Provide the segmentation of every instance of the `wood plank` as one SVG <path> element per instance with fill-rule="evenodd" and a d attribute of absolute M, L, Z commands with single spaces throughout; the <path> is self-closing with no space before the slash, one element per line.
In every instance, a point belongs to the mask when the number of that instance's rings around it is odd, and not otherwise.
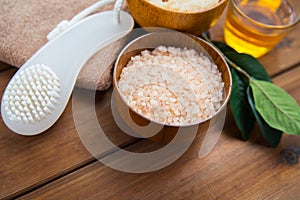
<path fill-rule="evenodd" d="M 273 81 L 274 83 L 280 87 L 285 89 L 285 91 L 286 91 L 294 97 L 297 102 L 300 102 L 300 95 L 295 91 L 299 90 L 299 80 L 300 68 L 298 65 L 298 67 L 283 74 L 274 78 Z"/>
<path fill-rule="evenodd" d="M 37 197 L 60 197 L 64 199 L 68 196 L 76 198 L 91 195 L 97 197 L 122 197 L 123 193 L 129 197 L 135 191 L 139 197 L 145 196 L 149 198 L 158 191 L 161 197 L 172 198 L 183 196 L 189 197 L 197 195 L 201 192 L 203 198 L 212 199 L 219 196 L 212 185 L 203 188 L 198 186 L 197 180 L 192 179 L 192 177 L 202 177 L 202 174 L 207 174 L 207 179 L 203 179 L 200 185 L 205 185 L 207 180 L 212 177 L 212 173 L 206 173 L 217 166 L 228 167 L 229 160 L 224 160 L 225 164 L 215 165 L 221 160 L 225 159 L 227 155 L 235 156 L 239 159 L 244 158 L 240 154 L 252 149 L 251 143 L 244 143 L 236 139 L 238 135 L 231 118 L 227 124 L 228 128 L 222 136 L 223 142 L 219 142 L 220 149 L 215 154 L 215 159 L 210 160 L 204 159 L 200 161 L 187 157 L 159 173 L 150 173 L 155 177 L 150 181 L 150 175 L 134 175 L 117 172 L 101 165 L 97 162 L 40 189 L 30 194 L 24 198 Z M 58 122 L 48 131 L 40 135 L 32 137 L 25 137 L 17 135 L 8 130 L 0 118 L 0 160 L 5 164 L 0 165 L 0 198 L 8 197 L 12 198 L 41 186 L 75 170 L 93 161 L 93 157 L 86 151 L 77 134 L 73 120 L 71 104 L 69 103 L 64 113 Z M 283 46 L 283 50 L 273 52 L 260 59 L 265 65 L 267 70 L 270 74 L 276 74 L 287 69 L 292 65 L 299 62 L 299 42 L 296 37 L 299 30 L 299 24 L 296 29 L 288 35 L 289 40 L 293 42 L 288 46 Z M 119 145 L 124 145 L 132 141 L 132 138 L 124 135 L 117 135 L 120 131 L 116 126 L 110 122 L 111 116 L 105 123 L 107 130 L 112 130 L 109 134 L 114 142 Z M 109 111 L 111 90 L 109 92 L 97 94 L 98 101 L 96 106 L 99 119 L 103 115 L 102 111 L 107 115 L 112 115 Z M 251 154 L 248 162 L 255 162 L 252 156 L 259 159 L 269 155 L 264 161 L 269 162 L 275 162 L 274 156 L 278 156 L 279 150 L 274 151 L 263 147 L 263 153 L 256 152 Z M 284 167 L 275 180 L 282 180 L 289 191 L 295 191 L 298 185 L 290 180 L 290 173 Z M 2 97 L 4 87 L 16 70 L 10 69 L 0 73 L 0 93 Z M 218 182 L 217 189 L 222 188 L 224 175 L 219 170 Z M 299 85 L 294 81 L 286 85 L 296 84 L 295 90 L 288 87 L 292 94 L 299 93 Z M 138 143 L 133 149 L 151 148 L 150 144 Z M 217 31 L 212 34 L 213 38 L 218 38 L 221 34 L 222 26 L 218 25 L 214 27 L 219 29 L 219 36 Z M 174 188 L 178 188 L 178 192 L 171 189 L 173 182 L 173 173 L 178 173 L 174 178 L 176 179 Z M 288 136 L 282 143 L 282 148 L 291 141 Z M 95 189 L 96 185 L 109 185 L 109 187 Z M 269 174 L 264 183 L 275 178 Z M 299 144 L 296 137 L 294 144 Z M 257 180 L 252 177 L 252 184 Z M 183 164 L 183 169 L 177 166 Z M 131 191 L 131 187 L 138 188 Z M 247 174 L 244 170 L 241 175 Z M 165 191 L 164 184 L 168 187 Z M 167 180 L 161 181 L 161 177 Z M 279 84 L 283 82 L 280 78 Z M 241 166 L 247 168 L 246 164 Z M 121 182 L 117 180 L 124 178 Z M 255 153 L 260 154 L 255 157 Z M 158 184 L 154 188 L 153 184 Z M 65 188 L 67 185 L 71 189 Z M 231 191 L 228 187 L 226 191 Z"/>
<path fill-rule="evenodd" d="M 1 117 L 0 120 L 0 159 L 2 164 L 0 166 L 0 198 L 10 197 L 11 198 L 23 193 L 73 170 L 94 160 L 93 156 L 85 149 L 78 135 L 73 121 L 72 106 L 70 102 L 61 117 L 52 128 L 41 134 L 31 137 L 21 136 L 14 133 L 5 126 Z M 116 125 L 109 123 L 104 118 L 103 123 L 105 128 L 111 130 L 107 132 L 108 136 L 116 145 L 126 145 L 132 138 L 124 134 L 114 134 L 120 132 Z M 100 119 L 102 115 L 111 116 L 109 100 L 111 92 L 97 93 L 96 98 L 98 100 L 95 106 Z M 0 73 L 0 94 L 2 95 L 5 87 L 13 74 L 15 73 L 16 69 L 10 69 Z M 82 103 L 84 103 L 85 99 L 81 99 Z M 107 117 L 110 121 L 111 119 Z"/>
<path fill-rule="evenodd" d="M 0 61 L 0 72 L 1 72 L 7 69 L 11 68 L 11 66 L 5 63 Z"/>
<path fill-rule="evenodd" d="M 287 70 L 287 69 L 300 63 L 300 40 L 299 38 L 300 26 L 299 22 L 287 35 L 272 51 L 258 59 L 263 65 L 271 76 L 275 75 Z M 224 25 L 226 16 L 226 9 L 221 18 L 218 22 L 217 22 L 215 26 L 211 28 L 210 32 L 212 40 L 224 41 L 223 36 Z"/>
<path fill-rule="evenodd" d="M 299 36 L 300 28 L 300 24 L 298 24 L 273 50 L 266 55 L 260 58 L 259 61 L 265 66 L 268 73 L 272 76 L 276 74 L 278 74 L 285 71 L 291 67 L 293 67 L 299 64 L 300 62 L 299 58 L 300 50 L 300 43 Z"/>
<path fill-rule="evenodd" d="M 120 172 L 109 168 L 97 162 L 95 162 L 75 172 L 42 187 L 20 198 L 21 199 L 84 199 L 88 198 L 95 199 L 214 199 L 283 199 L 296 200 L 300 198 L 300 164 L 290 166 L 281 161 L 281 157 L 280 152 L 284 149 L 292 147 L 300 147 L 300 137 L 284 134 L 280 145 L 275 149 L 268 147 L 263 140 L 257 125 L 249 142 L 244 142 L 240 140 L 240 135 L 231 117 L 227 117 L 226 125 L 220 138 L 217 145 L 209 155 L 202 159 L 197 158 L 195 155 L 199 149 L 195 144 L 178 160 L 169 166 L 156 172 L 141 174 L 133 174 Z M 300 65 L 297 68 L 274 79 L 275 83 L 287 91 L 300 103 Z M 146 140 L 140 142 L 128 147 L 127 150 L 134 151 L 149 151 L 154 149 L 158 146 Z"/>

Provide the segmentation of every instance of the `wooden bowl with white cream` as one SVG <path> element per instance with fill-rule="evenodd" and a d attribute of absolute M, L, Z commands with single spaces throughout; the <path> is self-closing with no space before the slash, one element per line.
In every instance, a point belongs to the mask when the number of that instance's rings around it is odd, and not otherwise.
<path fill-rule="evenodd" d="M 137 23 L 142 27 L 162 27 L 198 35 L 206 31 L 215 24 L 223 12 L 227 4 L 228 0 L 162 0 L 127 0 L 128 7 L 131 14 Z"/>

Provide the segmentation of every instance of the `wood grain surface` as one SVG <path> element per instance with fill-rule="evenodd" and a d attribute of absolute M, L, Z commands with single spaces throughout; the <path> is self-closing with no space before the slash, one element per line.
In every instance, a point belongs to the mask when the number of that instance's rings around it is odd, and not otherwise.
<path fill-rule="evenodd" d="M 192 148 L 178 160 L 170 166 L 156 172 L 141 174 L 132 174 L 115 171 L 97 162 L 95 162 L 22 197 L 21 199 L 83 199 L 87 198 L 96 199 L 254 199 L 283 199 L 296 200 L 300 198 L 300 165 L 288 166 L 281 158 L 280 152 L 284 149 L 291 147 L 300 147 L 300 137 L 285 134 L 279 147 L 275 149 L 268 147 L 261 137 L 259 133 L 258 127 L 256 127 L 249 142 L 242 142 L 239 138 L 239 133 L 233 122 L 231 117 L 229 116 L 226 122 L 225 128 L 217 145 L 211 153 L 203 159 L 199 159 L 195 154 L 199 149 Z M 300 103 L 300 66 L 295 69 L 274 79 L 275 83 L 289 92 Z M 127 150 L 134 150 L 147 151 L 156 145 L 145 140 L 128 147 Z"/>
<path fill-rule="evenodd" d="M 0 72 L 1 72 L 11 67 L 7 64 L 0 61 Z"/>
<path fill-rule="evenodd" d="M 300 137 L 285 134 L 278 148 L 274 149 L 267 146 L 262 138 L 258 126 L 253 132 L 250 141 L 243 142 L 233 120 L 231 113 L 227 113 L 225 127 L 217 145 L 207 157 L 200 159 L 194 154 L 199 150 L 197 146 L 193 146 L 178 160 L 169 166 L 156 172 L 141 174 L 133 174 L 120 172 L 109 168 L 97 161 L 85 148 L 80 139 L 74 124 L 71 100 L 64 113 L 54 126 L 46 132 L 36 136 L 30 137 L 19 136 L 8 129 L 0 117 L 0 199 L 120 199 L 275 199 L 300 200 L 300 164 L 289 165 L 282 160 L 281 151 L 293 147 L 300 149 Z M 259 59 L 264 65 L 276 84 L 283 88 L 289 93 L 300 103 L 300 41 L 298 37 L 300 26 L 298 25 L 286 38 L 282 43 L 267 55 Z M 108 133 L 109 138 L 116 144 L 128 150 L 139 152 L 147 151 L 159 148 L 157 144 L 144 140 L 138 140 L 121 133 L 120 129 L 112 121 L 112 115 L 110 111 L 110 99 L 112 90 L 97 93 L 95 99 L 98 119 L 102 121 Z M 16 69 L 0 62 L 0 98 L 8 82 L 16 71 Z M 223 21 L 221 19 L 216 26 L 212 28 L 211 33 L 213 39 L 222 40 Z M 102 156 L 108 156 L 114 154 L 107 148 Z M 77 99 L 85 105 L 86 99 Z M 87 117 L 86 126 L 89 120 Z"/>
<path fill-rule="evenodd" d="M 36 136 L 28 137 L 18 135 L 9 130 L 4 124 L 1 117 L 0 122 L 0 159 L 2 162 L 0 169 L 0 198 L 8 196 L 13 197 L 46 183 L 90 162 L 95 159 L 84 147 L 77 133 L 73 120 L 71 103 L 70 101 L 64 113 L 52 128 L 41 134 Z M 110 99 L 109 91 L 106 93 L 97 93 L 96 98 L 101 100 L 97 101 L 95 108 L 104 112 L 111 109 L 107 105 Z M 113 133 L 120 130 L 115 127 L 110 126 L 110 131 L 106 132 L 112 134 L 110 138 L 117 145 L 124 145 L 131 141 L 131 137 Z M 0 73 L 0 89 L 1 97 L 6 84 L 17 69 L 12 68 Z M 104 118 L 103 123 L 109 123 Z M 84 104 L 84 99 L 79 100 Z"/>

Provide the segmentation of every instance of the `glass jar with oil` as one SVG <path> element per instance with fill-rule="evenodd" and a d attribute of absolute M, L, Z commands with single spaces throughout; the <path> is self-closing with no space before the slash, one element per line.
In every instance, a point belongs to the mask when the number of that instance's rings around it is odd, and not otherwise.
<path fill-rule="evenodd" d="M 275 47 L 287 33 L 287 32 L 299 22 L 300 16 L 300 5 L 295 2 L 298 0 L 230 0 L 225 24 L 224 37 L 226 43 L 240 53 L 247 53 L 257 58 L 265 54 Z"/>

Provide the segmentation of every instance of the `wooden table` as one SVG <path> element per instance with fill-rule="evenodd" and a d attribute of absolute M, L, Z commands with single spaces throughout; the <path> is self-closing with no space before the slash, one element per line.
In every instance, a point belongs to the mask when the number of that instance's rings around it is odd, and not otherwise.
<path fill-rule="evenodd" d="M 126 173 L 114 170 L 100 163 L 86 150 L 79 137 L 73 119 L 71 101 L 57 123 L 50 129 L 39 135 L 31 137 L 26 137 L 15 134 L 6 127 L 0 117 L 0 199 L 123 199 L 230 199 L 271 199 L 296 200 L 300 199 L 300 164 L 288 165 L 281 160 L 281 151 L 291 147 L 300 148 L 300 137 L 284 134 L 280 145 L 274 149 L 267 146 L 262 139 L 258 126 L 253 132 L 250 140 L 246 142 L 242 141 L 231 114 L 227 116 L 224 130 L 216 146 L 210 154 L 201 160 L 190 153 L 196 149 L 191 148 L 178 160 L 169 166 L 158 171 L 141 174 Z M 284 89 L 300 103 L 300 25 L 298 25 L 277 48 L 267 55 L 259 59 L 264 65 L 276 84 Z M 111 90 L 104 92 L 98 92 L 96 96 L 96 108 L 105 125 L 111 140 L 124 149 L 141 152 L 151 149 L 154 144 L 144 140 L 138 140 L 120 133 L 120 129 L 111 121 L 111 115 L 109 111 Z M 17 69 L 1 62 L 0 67 L 0 90 L 1 98 L 5 87 Z M 222 40 L 223 19 L 210 31 L 213 39 Z M 115 152 L 108 151 L 103 153 L 104 157 Z"/>

